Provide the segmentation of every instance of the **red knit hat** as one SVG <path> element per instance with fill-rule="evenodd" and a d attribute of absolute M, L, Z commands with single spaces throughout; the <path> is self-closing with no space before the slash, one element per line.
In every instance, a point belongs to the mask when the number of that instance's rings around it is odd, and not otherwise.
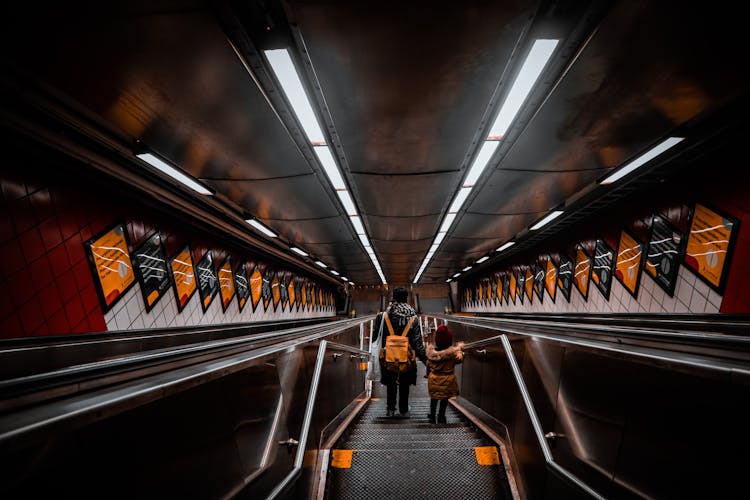
<path fill-rule="evenodd" d="M 437 329 L 435 335 L 435 344 L 437 349 L 440 350 L 444 349 L 448 347 L 453 344 L 453 339 L 452 332 L 444 325 L 440 325 Z"/>

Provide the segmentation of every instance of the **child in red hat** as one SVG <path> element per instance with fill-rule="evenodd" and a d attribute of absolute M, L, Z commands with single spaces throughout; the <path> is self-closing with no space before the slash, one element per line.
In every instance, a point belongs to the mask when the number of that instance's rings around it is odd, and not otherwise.
<path fill-rule="evenodd" d="M 458 395 L 458 385 L 453 366 L 462 362 L 463 358 L 462 348 L 463 342 L 454 346 L 452 332 L 444 325 L 440 325 L 435 332 L 434 344 L 428 344 L 426 351 L 427 356 L 428 380 L 428 389 L 431 400 L 429 419 L 430 423 L 446 423 L 446 416 L 447 400 Z"/>

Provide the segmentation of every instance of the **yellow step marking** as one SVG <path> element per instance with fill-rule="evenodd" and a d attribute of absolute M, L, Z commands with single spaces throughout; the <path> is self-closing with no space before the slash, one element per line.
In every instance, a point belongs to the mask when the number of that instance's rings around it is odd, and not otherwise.
<path fill-rule="evenodd" d="M 352 458 L 354 450 L 334 449 L 332 453 L 331 467 L 338 468 L 351 468 Z"/>
<path fill-rule="evenodd" d="M 376 398 L 374 397 L 369 399 L 371 399 L 371 401 L 376 401 L 380 400 L 380 398 Z"/>
<path fill-rule="evenodd" d="M 500 463 L 498 451 L 495 446 L 486 446 L 482 447 L 475 447 L 476 460 L 479 465 L 491 466 L 492 465 L 499 465 Z"/>
<path fill-rule="evenodd" d="M 360 365 L 360 371 L 367 371 L 368 367 L 368 362 L 361 362 Z"/>

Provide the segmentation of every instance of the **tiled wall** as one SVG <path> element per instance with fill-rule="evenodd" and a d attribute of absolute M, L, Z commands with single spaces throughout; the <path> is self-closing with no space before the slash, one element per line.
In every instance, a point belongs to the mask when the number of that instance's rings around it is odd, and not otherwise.
<path fill-rule="evenodd" d="M 522 305 L 517 297 L 515 302 L 497 304 L 494 300 L 491 304 L 469 305 L 463 309 L 468 312 L 509 312 L 554 313 L 576 312 L 597 313 L 719 313 L 723 297 L 712 290 L 689 270 L 681 266 L 678 275 L 674 294 L 671 298 L 650 276 L 642 275 L 636 300 L 616 278 L 612 284 L 608 301 L 593 283 L 589 283 L 588 300 L 584 300 L 583 295 L 572 285 L 569 303 L 558 288 L 554 303 L 546 290 L 542 302 L 534 292 L 531 305 L 526 295 Z"/>
<path fill-rule="evenodd" d="M 236 296 L 224 313 L 218 294 L 204 315 L 197 291 L 180 314 L 171 290 L 147 313 L 137 281 L 104 315 L 99 302 L 91 269 L 84 250 L 84 243 L 116 222 L 125 222 L 131 248 L 138 248 L 155 230 L 160 232 L 167 255 L 171 257 L 187 244 L 191 244 L 195 264 L 210 249 L 219 264 L 231 253 L 233 263 L 239 264 L 245 256 L 243 250 L 223 248 L 199 235 L 185 233 L 177 220 L 159 219 L 152 211 L 107 185 L 99 185 L 66 159 L 18 154 L 15 159 L 10 155 L 0 171 L 0 337 L 9 338 L 174 326 L 216 324 L 329 316 L 335 315 L 335 307 L 283 310 L 280 304 L 274 312 L 272 303 L 266 312 L 261 301 L 255 312 L 249 302 L 239 314 Z"/>

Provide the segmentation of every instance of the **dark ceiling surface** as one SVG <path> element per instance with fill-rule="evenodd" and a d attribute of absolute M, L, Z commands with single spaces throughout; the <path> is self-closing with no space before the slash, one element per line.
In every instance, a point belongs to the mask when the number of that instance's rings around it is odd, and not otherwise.
<path fill-rule="evenodd" d="M 538 38 L 560 38 L 559 47 L 423 275 L 419 283 L 442 282 L 483 255 L 493 255 L 496 248 L 648 146 L 695 123 L 748 94 L 742 17 L 712 4 L 710 8 L 681 2 L 590 1 L 434 2 L 315 0 L 212 2 L 161 0 L 58 5 L 29 12 L 20 6 L 5 15 L 3 61 L 78 107 L 125 141 L 139 140 L 215 189 L 222 202 L 257 216 L 290 243 L 302 248 L 360 285 L 381 282 L 334 192 L 301 136 L 299 127 L 261 55 L 264 49 L 286 47 L 292 52 L 315 103 L 321 126 L 325 127 L 388 283 L 411 283 L 532 41 Z"/>

